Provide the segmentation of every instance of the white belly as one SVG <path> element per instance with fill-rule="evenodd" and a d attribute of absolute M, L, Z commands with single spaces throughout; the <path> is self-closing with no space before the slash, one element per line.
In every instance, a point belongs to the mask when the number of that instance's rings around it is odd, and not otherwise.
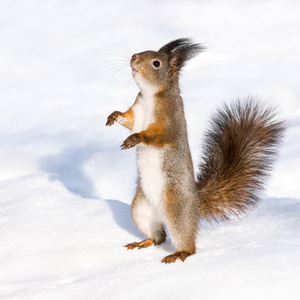
<path fill-rule="evenodd" d="M 155 207 L 160 206 L 161 202 L 163 188 L 164 182 L 164 178 L 162 169 L 162 165 L 163 149 L 157 148 L 150 146 L 143 145 L 139 145 L 137 153 L 137 162 L 140 175 L 141 185 L 144 193 L 149 202 Z"/>
<path fill-rule="evenodd" d="M 161 203 L 162 191 L 164 183 L 164 178 L 162 170 L 163 149 L 145 145 L 141 144 L 137 146 L 137 162 L 140 175 L 141 183 L 143 191 L 148 200 L 153 206 L 157 206 Z M 154 111 L 154 100 L 152 96 L 148 96 L 150 97 L 140 98 L 140 101 L 133 106 L 134 114 L 134 122 L 132 132 L 135 133 L 146 130 L 149 125 L 154 122 L 153 109 Z"/>
<path fill-rule="evenodd" d="M 140 97 L 138 103 L 135 103 L 133 107 L 132 107 L 134 114 L 134 122 L 132 130 L 133 133 L 136 133 L 146 129 L 150 124 L 154 122 L 154 101 L 153 96 L 150 96 L 146 97 Z"/>

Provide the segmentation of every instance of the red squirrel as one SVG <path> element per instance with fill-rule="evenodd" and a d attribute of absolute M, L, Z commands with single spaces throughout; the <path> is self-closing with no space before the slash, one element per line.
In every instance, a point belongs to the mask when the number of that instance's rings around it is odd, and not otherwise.
<path fill-rule="evenodd" d="M 146 51 L 132 55 L 130 63 L 133 77 L 140 90 L 133 105 L 125 112 L 115 111 L 108 117 L 106 125 L 111 126 L 115 121 L 130 129 L 132 133 L 121 145 L 121 149 L 137 148 L 138 177 L 136 191 L 131 208 L 132 219 L 140 231 L 148 238 L 144 241 L 126 244 L 127 249 L 142 248 L 163 243 L 166 239 L 166 227 L 174 246 L 179 250 L 161 259 L 165 263 L 172 263 L 178 260 L 184 261 L 187 257 L 195 253 L 196 249 L 195 245 L 199 219 L 216 220 L 226 220 L 233 214 L 244 213 L 258 202 L 258 192 L 262 190 L 265 180 L 269 173 L 277 147 L 282 137 L 285 127 L 283 121 L 276 121 L 275 109 L 262 107 L 258 102 L 250 98 L 245 101 L 237 101 L 218 110 L 210 123 L 211 127 L 205 134 L 203 155 L 196 181 L 188 140 L 183 101 L 180 95 L 179 82 L 180 71 L 187 61 L 202 51 L 203 47 L 186 38 L 182 38 L 169 42 L 157 51 Z"/>

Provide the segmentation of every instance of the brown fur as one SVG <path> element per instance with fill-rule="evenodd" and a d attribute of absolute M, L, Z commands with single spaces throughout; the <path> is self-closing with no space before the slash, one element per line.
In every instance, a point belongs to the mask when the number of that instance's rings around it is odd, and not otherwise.
<path fill-rule="evenodd" d="M 197 184 L 201 201 L 200 210 L 200 216 L 206 219 L 222 220 L 227 219 L 233 214 L 245 213 L 247 210 L 255 205 L 259 199 L 258 194 L 263 187 L 264 182 L 271 168 L 277 145 L 284 131 L 284 123 L 281 121 L 275 121 L 275 111 L 271 108 L 264 108 L 254 101 L 249 99 L 244 102 L 237 101 L 230 107 L 226 106 L 215 115 L 211 123 L 211 129 L 207 131 L 206 136 L 203 160 L 200 165 L 200 170 Z"/>

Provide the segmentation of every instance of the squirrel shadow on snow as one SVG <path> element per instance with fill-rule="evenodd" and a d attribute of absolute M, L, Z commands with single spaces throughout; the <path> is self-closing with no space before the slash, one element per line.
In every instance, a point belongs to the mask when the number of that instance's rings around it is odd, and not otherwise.
<path fill-rule="evenodd" d="M 60 153 L 43 157 L 40 161 L 40 168 L 44 171 L 49 174 L 49 181 L 60 181 L 66 189 L 73 194 L 78 195 L 84 199 L 101 200 L 91 179 L 87 175 L 84 170 L 84 164 L 96 153 L 100 151 L 99 147 L 96 145 L 88 145 L 82 147 L 78 146 L 64 148 Z M 114 220 L 118 226 L 139 238 L 142 237 L 131 220 L 130 213 L 130 205 L 117 200 L 112 200 L 103 200 L 108 206 L 111 211 L 112 211 Z"/>
<path fill-rule="evenodd" d="M 130 205 L 122 202 L 118 200 L 114 200 L 108 199 L 109 200 L 104 200 L 109 207 L 113 214 L 113 216 L 114 220 L 119 227 L 125 230 L 136 237 L 137 238 L 143 238 L 143 236 L 138 230 L 133 222 L 131 218 L 131 214 L 130 210 L 131 210 Z"/>
<path fill-rule="evenodd" d="M 49 179 L 51 181 L 57 180 L 61 182 L 67 190 L 76 195 L 78 195 L 84 198 L 95 199 L 99 199 L 96 192 L 95 186 L 85 173 L 83 168 L 84 164 L 87 160 L 93 156 L 93 154 L 99 151 L 97 147 L 89 145 L 90 146 L 79 147 L 81 146 L 73 147 L 68 147 L 64 149 L 58 154 L 50 155 L 45 157 L 40 160 L 40 165 L 42 170 L 50 174 Z"/>

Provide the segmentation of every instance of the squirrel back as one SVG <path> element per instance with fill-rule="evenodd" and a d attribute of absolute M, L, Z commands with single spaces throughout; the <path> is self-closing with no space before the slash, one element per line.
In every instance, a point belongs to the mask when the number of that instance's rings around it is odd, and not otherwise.
<path fill-rule="evenodd" d="M 125 112 L 115 111 L 108 117 L 106 125 L 111 126 L 116 121 L 131 130 L 132 134 L 127 137 L 121 146 L 122 150 L 137 147 L 138 178 L 136 192 L 131 208 L 132 219 L 143 234 L 148 238 L 143 242 L 126 244 L 127 249 L 142 248 L 163 243 L 166 238 L 165 226 L 173 243 L 179 250 L 165 257 L 161 262 L 170 263 L 179 259 L 183 261 L 196 252 L 196 241 L 199 217 L 209 220 L 226 220 L 233 214 L 244 213 L 258 201 L 258 196 L 270 171 L 276 150 L 285 129 L 284 122 L 276 120 L 276 111 L 272 108 L 267 108 L 250 98 L 245 101 L 237 101 L 218 110 L 211 122 L 211 127 L 205 134 L 203 157 L 199 167 L 199 172 L 195 182 L 193 165 L 188 141 L 183 102 L 180 95 L 179 82 L 180 71 L 187 61 L 204 49 L 200 44 L 194 44 L 188 39 L 179 39 L 170 42 L 157 51 L 146 51 L 133 55 L 130 62 L 133 77 L 141 90 L 133 105 Z"/>

